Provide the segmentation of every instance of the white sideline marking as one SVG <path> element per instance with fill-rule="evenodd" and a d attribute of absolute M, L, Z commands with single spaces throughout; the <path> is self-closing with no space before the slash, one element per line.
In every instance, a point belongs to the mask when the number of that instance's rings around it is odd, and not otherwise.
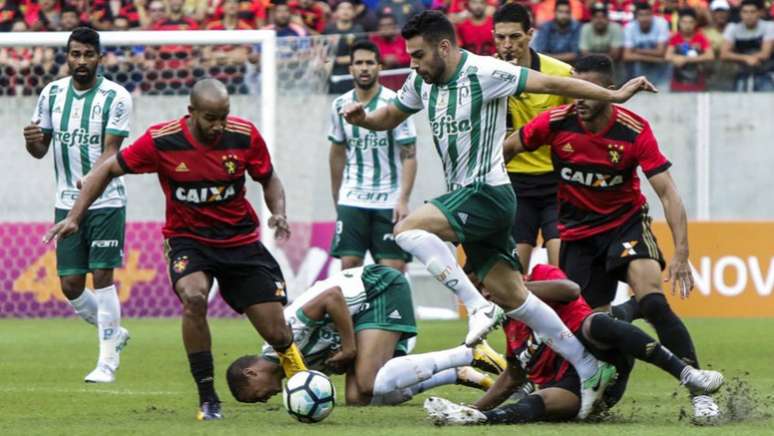
<path fill-rule="evenodd" d="M 32 387 L 21 388 L 6 387 L 0 387 L 0 392 L 5 393 L 32 393 L 36 392 L 47 393 L 82 393 L 97 394 L 120 395 L 136 396 L 149 395 L 183 395 L 183 392 L 175 391 L 146 391 L 116 390 L 92 389 L 84 388 L 76 389 L 54 388 Z"/>

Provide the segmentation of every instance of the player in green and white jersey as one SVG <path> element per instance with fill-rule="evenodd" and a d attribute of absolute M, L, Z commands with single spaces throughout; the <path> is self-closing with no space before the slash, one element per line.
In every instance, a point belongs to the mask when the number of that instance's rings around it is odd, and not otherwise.
<path fill-rule="evenodd" d="M 39 96 L 32 122 L 23 130 L 27 151 L 37 159 L 44 158 L 52 144 L 57 190 L 55 205 L 55 218 L 57 222 L 64 218 L 77 199 L 81 182 L 91 170 L 120 149 L 123 140 L 128 136 L 132 102 L 130 94 L 121 86 L 96 74 L 101 58 L 99 34 L 92 29 L 81 27 L 72 31 L 67 43 L 67 63 L 71 75 L 48 84 Z M 119 177 L 110 182 L 102 196 L 91 206 L 78 233 L 57 242 L 57 268 L 63 292 L 76 312 L 86 321 L 97 326 L 99 342 L 99 356 L 96 368 L 84 378 L 88 382 L 113 382 L 119 363 L 119 353 L 129 339 L 129 332 L 120 326 L 120 305 L 114 281 L 114 268 L 121 266 L 123 259 L 126 193 L 123 180 Z M 92 272 L 95 290 L 84 289 L 87 272 Z"/>
<path fill-rule="evenodd" d="M 408 215 L 408 203 L 416 173 L 415 145 L 416 133 L 413 121 L 410 117 L 394 129 L 383 131 L 371 131 L 344 122 L 340 110 L 349 103 L 363 101 L 368 112 L 390 104 L 396 93 L 378 83 L 381 59 L 378 48 L 371 41 L 359 41 L 352 46 L 350 72 L 354 78 L 355 88 L 334 100 L 331 114 L 329 139 L 331 143 L 330 162 L 332 192 L 337 211 L 336 231 L 331 248 L 332 255 L 341 259 L 342 270 L 362 265 L 365 252 L 369 251 L 376 262 L 402 270 L 410 257 L 394 242 L 393 225 Z"/>
<path fill-rule="evenodd" d="M 378 404 L 396 404 L 406 401 L 416 394 L 436 386 L 455 383 L 486 390 L 494 383 L 490 377 L 475 370 L 471 366 L 500 374 L 506 366 L 505 359 L 483 342 L 472 349 L 464 346 L 437 352 L 406 356 L 412 348 L 409 342 L 417 333 L 409 283 L 400 271 L 390 267 L 375 264 L 344 270 L 315 284 L 284 309 L 284 315 L 292 330 L 294 341 L 300 349 L 308 368 L 328 373 L 346 373 L 346 403 L 359 405 Z M 284 375 L 275 351 L 268 345 L 264 345 L 260 356 L 255 355 L 239 357 L 227 369 L 227 380 L 234 398 L 243 402 L 263 402 L 280 391 Z"/>
<path fill-rule="evenodd" d="M 426 107 L 433 134 L 433 140 L 443 163 L 449 192 L 418 208 L 395 226 L 396 243 L 402 248 L 423 262 L 431 273 L 462 300 L 469 312 L 469 331 L 464 343 L 472 345 L 496 326 L 503 313 L 479 294 L 443 241 L 460 242 L 465 250 L 468 264 L 498 305 L 507 311 L 506 315 L 524 322 L 551 344 L 552 348 L 574 365 L 583 382 L 580 417 L 584 419 L 615 374 L 610 368 L 598 365 L 550 308 L 527 291 L 521 275 L 520 265 L 513 252 L 515 245 L 510 235 L 516 207 L 516 198 L 510 186 L 503 159 L 502 144 L 505 136 L 507 98 L 524 92 L 552 94 L 606 101 L 623 102 L 640 90 L 656 90 L 644 77 L 633 79 L 618 90 L 607 89 L 574 79 L 543 75 L 494 58 L 478 56 L 459 49 L 452 24 L 443 14 L 435 11 L 426 11 L 413 17 L 402 30 L 413 69 L 393 104 L 367 114 L 360 102 L 345 107 L 342 112 L 348 122 L 372 130 L 387 130 L 395 127 L 413 113 Z"/>

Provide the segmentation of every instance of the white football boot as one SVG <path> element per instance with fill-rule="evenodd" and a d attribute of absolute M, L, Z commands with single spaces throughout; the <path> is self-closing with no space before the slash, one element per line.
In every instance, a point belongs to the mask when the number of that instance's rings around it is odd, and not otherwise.
<path fill-rule="evenodd" d="M 101 356 L 99 361 L 95 369 L 84 378 L 85 383 L 111 383 L 115 381 L 115 374 L 120 362 L 120 353 L 126 346 L 130 338 L 129 331 L 121 326 L 116 338 L 112 339 L 115 348 L 111 351 L 111 355 L 105 357 Z"/>
<path fill-rule="evenodd" d="M 485 423 L 487 420 L 486 416 L 478 410 L 468 406 L 460 405 L 439 397 L 430 397 L 424 401 L 424 408 L 428 415 L 435 425 L 472 425 Z"/>
<path fill-rule="evenodd" d="M 489 304 L 478 308 L 469 313 L 468 325 L 469 329 L 465 341 L 465 345 L 471 347 L 478 342 L 486 337 L 489 332 L 499 327 L 500 323 L 504 316 L 503 310 L 498 306 L 490 302 Z"/>

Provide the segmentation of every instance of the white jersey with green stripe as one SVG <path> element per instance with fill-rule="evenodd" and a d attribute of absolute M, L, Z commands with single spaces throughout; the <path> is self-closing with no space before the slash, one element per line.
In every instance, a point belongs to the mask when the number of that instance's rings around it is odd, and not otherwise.
<path fill-rule="evenodd" d="M 106 134 L 125 137 L 129 135 L 132 101 L 130 93 L 120 85 L 102 77 L 98 78 L 95 86 L 87 91 L 77 91 L 71 84 L 71 76 L 49 83 L 43 90 L 32 118 L 33 123 L 37 122 L 44 132 L 51 135 L 57 184 L 57 194 L 55 206 L 58 209 L 71 209 L 80 193 L 75 183 L 89 172 L 103 152 Z M 104 192 L 93 204 L 90 209 L 110 207 L 123 207 L 126 203 L 126 192 L 123 179 L 119 177 L 112 180 Z"/>
<path fill-rule="evenodd" d="M 330 319 L 318 321 L 309 319 L 303 312 L 303 306 L 330 288 L 339 287 L 347 303 L 350 314 L 353 317 L 369 308 L 369 302 L 363 280 L 364 267 L 359 267 L 342 271 L 326 279 L 317 282 L 284 309 L 284 316 L 291 328 L 294 341 L 299 348 L 309 368 L 322 371 L 324 367 L 324 361 L 331 356 L 332 352 L 340 348 L 341 342 L 340 336 L 335 326 Z M 276 352 L 266 343 L 261 354 L 265 358 L 276 362 Z"/>
<path fill-rule="evenodd" d="M 510 183 L 503 160 L 502 149 L 506 131 L 507 97 L 521 94 L 526 85 L 527 70 L 492 57 L 480 56 L 462 50 L 460 63 L 450 80 L 443 84 L 427 84 L 415 71 L 410 74 L 393 103 L 404 112 L 415 113 L 426 107 L 433 134 L 433 140 L 437 151 L 442 160 L 448 190 L 452 191 L 477 182 L 496 186 Z"/>
<path fill-rule="evenodd" d="M 352 90 L 334 100 L 332 105 L 330 127 L 328 138 L 333 144 L 346 147 L 347 158 L 338 198 L 341 205 L 374 209 L 393 209 L 398 201 L 402 169 L 399 147 L 416 143 L 416 132 L 413 120 L 409 118 L 394 129 L 385 131 L 372 131 L 347 123 L 340 114 L 341 108 L 351 103 L 358 101 L 356 91 Z M 380 85 L 380 90 L 365 106 L 366 112 L 372 112 L 381 107 L 390 104 L 397 94 L 393 91 Z"/>

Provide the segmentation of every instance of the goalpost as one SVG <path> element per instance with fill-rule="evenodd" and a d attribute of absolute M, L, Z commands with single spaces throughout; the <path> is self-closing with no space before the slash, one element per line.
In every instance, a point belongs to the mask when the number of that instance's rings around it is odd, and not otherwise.
<path fill-rule="evenodd" d="M 99 32 L 101 46 L 139 46 L 186 45 L 211 46 L 229 44 L 261 44 L 260 70 L 261 101 L 260 106 L 260 131 L 267 145 L 270 155 L 274 155 L 276 140 L 277 74 L 276 52 L 277 48 L 277 38 L 274 30 L 207 30 L 185 31 L 108 31 Z M 0 35 L 0 47 L 64 47 L 71 32 L 6 32 Z M 275 245 L 268 227 L 269 211 L 261 201 L 260 211 L 261 217 L 261 233 L 263 242 L 271 251 Z"/>

